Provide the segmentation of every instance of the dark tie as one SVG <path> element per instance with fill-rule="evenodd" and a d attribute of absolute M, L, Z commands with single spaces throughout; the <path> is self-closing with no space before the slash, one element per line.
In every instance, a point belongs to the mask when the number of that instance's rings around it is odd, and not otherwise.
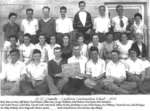
<path fill-rule="evenodd" d="M 120 18 L 120 27 L 124 27 L 124 24 L 122 18 Z"/>

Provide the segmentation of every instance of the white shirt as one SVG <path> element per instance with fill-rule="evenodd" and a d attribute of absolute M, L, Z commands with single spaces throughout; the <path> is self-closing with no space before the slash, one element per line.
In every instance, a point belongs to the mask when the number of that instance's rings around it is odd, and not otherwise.
<path fill-rule="evenodd" d="M 117 39 L 116 43 L 118 47 L 118 49 L 120 52 L 120 57 L 124 59 L 124 58 L 128 58 L 128 52 L 131 47 L 133 43 L 133 41 L 132 40 L 128 40 L 127 44 L 123 44 L 118 40 Z"/>
<path fill-rule="evenodd" d="M 31 60 L 32 54 L 32 53 L 35 47 L 34 46 L 31 42 L 29 45 L 29 46 L 24 45 L 26 44 L 21 44 L 19 48 L 23 55 L 24 62 L 27 62 L 30 58 Z"/>
<path fill-rule="evenodd" d="M 143 60 L 141 60 L 137 58 L 138 59 L 134 61 L 129 58 L 129 60 L 128 58 L 125 62 L 127 69 L 128 72 L 135 74 L 141 74 L 142 71 L 144 71 L 144 66 L 142 65 L 144 65 L 142 61 Z"/>
<path fill-rule="evenodd" d="M 79 18 L 81 22 L 83 25 L 84 26 L 85 26 L 87 15 L 87 13 L 83 11 L 79 12 Z"/>
<path fill-rule="evenodd" d="M 23 62 L 19 61 L 18 61 L 14 64 L 10 63 L 12 62 L 7 63 L 4 71 L 2 79 L 3 78 L 5 78 L 9 81 L 19 81 L 20 79 L 20 77 L 23 73 L 25 66 L 25 64 Z"/>
<path fill-rule="evenodd" d="M 120 25 L 120 17 L 118 16 L 114 17 L 112 19 L 112 24 L 114 27 L 114 32 L 125 32 L 126 30 L 126 28 L 128 24 L 128 18 L 124 16 L 122 18 L 124 25 L 122 28 Z"/>
<path fill-rule="evenodd" d="M 141 21 L 139 25 L 134 22 L 133 26 L 135 33 L 139 33 L 144 34 L 144 30 L 146 30 L 146 25 Z"/>
<path fill-rule="evenodd" d="M 73 56 L 68 59 L 68 63 L 79 63 L 80 64 L 80 68 L 81 74 L 85 74 L 85 66 L 87 62 L 87 58 L 83 56 L 81 56 L 78 58 L 77 58 L 74 56 Z"/>
<path fill-rule="evenodd" d="M 110 61 L 106 66 L 106 77 L 109 78 L 110 77 L 119 79 L 124 80 L 126 77 L 126 69 L 125 65 L 121 62 L 120 61 L 117 63 L 112 62 L 114 61 Z"/>
<path fill-rule="evenodd" d="M 42 47 L 38 42 L 35 46 L 35 49 L 37 49 L 41 51 L 41 62 L 45 62 L 45 61 L 48 56 L 48 50 L 47 50 L 49 46 L 46 42 L 45 45 Z"/>
<path fill-rule="evenodd" d="M 68 33 L 72 31 L 73 31 L 73 24 L 71 19 L 66 17 L 67 18 L 61 19 L 63 18 L 58 18 L 56 21 L 56 32 L 61 33 Z"/>
<path fill-rule="evenodd" d="M 23 19 L 21 23 L 21 30 L 25 33 L 23 34 L 28 33 L 32 35 L 35 35 L 37 30 L 39 29 L 38 22 L 38 20 L 34 18 L 30 21 L 26 20 L 28 19 Z"/>
<path fill-rule="evenodd" d="M 96 31 L 94 32 L 99 33 L 97 32 L 103 33 L 107 33 L 109 31 L 110 23 L 110 19 L 107 17 L 102 17 L 100 16 L 94 19 L 94 28 Z"/>
<path fill-rule="evenodd" d="M 88 46 L 86 44 L 82 44 L 84 45 L 80 46 L 81 50 L 80 48 L 80 54 L 83 56 L 87 57 L 88 51 Z"/>
<path fill-rule="evenodd" d="M 55 57 L 54 54 L 54 48 L 58 47 L 62 47 L 58 44 L 56 44 L 52 46 L 51 43 L 50 46 L 49 44 L 47 48 L 48 54 L 48 59 L 51 60 Z"/>
<path fill-rule="evenodd" d="M 91 60 L 88 61 L 86 65 L 86 74 L 91 75 L 93 77 L 97 77 L 105 72 L 105 61 L 101 59 L 98 59 L 97 63 L 95 63 Z"/>
<path fill-rule="evenodd" d="M 24 74 L 26 74 L 30 77 L 35 80 L 43 80 L 45 78 L 47 70 L 47 64 L 46 63 L 42 63 L 42 62 L 36 65 L 36 64 L 32 62 L 33 63 L 31 63 L 26 66 L 26 71 L 25 69 L 26 73 Z"/>

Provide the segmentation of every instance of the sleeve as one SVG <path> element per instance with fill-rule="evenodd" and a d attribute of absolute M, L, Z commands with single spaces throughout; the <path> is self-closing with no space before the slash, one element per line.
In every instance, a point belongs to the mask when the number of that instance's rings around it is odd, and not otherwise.
<path fill-rule="evenodd" d="M 93 29 L 96 30 L 96 17 L 94 20 Z"/>
<path fill-rule="evenodd" d="M 54 32 L 54 36 L 56 33 L 56 20 L 54 18 L 53 26 L 54 24 L 54 30 L 53 28 Z"/>
<path fill-rule="evenodd" d="M 21 23 L 20 27 L 21 31 L 25 32 L 24 31 L 24 20 L 22 20 Z"/>
<path fill-rule="evenodd" d="M 69 27 L 70 31 L 68 32 L 72 32 L 73 30 L 73 23 L 71 19 L 70 20 Z"/>
<path fill-rule="evenodd" d="M 110 77 L 111 75 L 110 63 L 109 62 L 106 66 L 106 77 Z"/>
<path fill-rule="evenodd" d="M 6 32 L 6 23 L 3 27 L 3 32 Z"/>
<path fill-rule="evenodd" d="M 48 72 L 48 75 L 52 77 L 52 69 L 51 62 L 52 61 L 48 62 L 47 67 L 48 71 L 47 69 Z"/>
<path fill-rule="evenodd" d="M 37 19 L 35 19 L 35 28 L 37 32 L 39 29 L 39 20 Z"/>
<path fill-rule="evenodd" d="M 89 12 L 88 14 L 89 18 L 88 16 L 89 20 L 89 24 L 88 28 L 92 29 L 93 27 L 93 25 L 91 15 Z"/>
<path fill-rule="evenodd" d="M 77 29 L 77 20 L 78 22 L 77 18 L 77 14 L 75 14 L 73 22 L 73 28 L 76 29 Z"/>
<path fill-rule="evenodd" d="M 87 75 L 91 75 L 92 71 L 90 66 L 88 61 L 85 66 L 85 71 Z"/>
<path fill-rule="evenodd" d="M 102 73 L 105 73 L 106 69 L 105 71 L 106 68 L 106 65 L 104 61 L 103 60 L 102 69 Z"/>

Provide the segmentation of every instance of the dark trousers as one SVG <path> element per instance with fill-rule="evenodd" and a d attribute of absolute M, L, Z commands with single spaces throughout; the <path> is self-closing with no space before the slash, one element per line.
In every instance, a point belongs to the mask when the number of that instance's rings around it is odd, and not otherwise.
<path fill-rule="evenodd" d="M 91 93 L 91 89 L 90 89 L 84 85 L 84 79 L 80 79 L 70 78 L 68 82 L 64 87 L 62 91 L 63 94 L 72 94 L 79 95 L 86 94 L 90 94 Z"/>

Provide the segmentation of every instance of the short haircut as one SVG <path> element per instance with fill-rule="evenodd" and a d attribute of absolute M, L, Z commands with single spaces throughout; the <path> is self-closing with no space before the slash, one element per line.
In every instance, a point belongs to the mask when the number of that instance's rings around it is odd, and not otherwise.
<path fill-rule="evenodd" d="M 15 35 L 11 35 L 8 37 L 10 41 L 11 38 L 15 38 L 15 40 L 17 40 L 17 36 Z"/>
<path fill-rule="evenodd" d="M 64 6 L 62 6 L 61 5 L 60 10 L 66 10 L 68 9 Z"/>
<path fill-rule="evenodd" d="M 41 51 L 38 49 L 34 49 L 33 52 L 33 54 L 38 54 L 36 53 L 41 54 Z"/>
<path fill-rule="evenodd" d="M 92 40 L 94 36 L 97 36 L 99 39 L 98 34 L 93 34 L 92 36 Z"/>
<path fill-rule="evenodd" d="M 87 4 L 86 3 L 85 1 L 79 1 L 78 5 L 79 3 L 79 5 L 83 3 L 83 4 Z"/>
<path fill-rule="evenodd" d="M 100 9 L 103 7 L 106 11 L 106 9 L 105 5 L 100 5 L 99 8 Z"/>
<path fill-rule="evenodd" d="M 73 48 L 78 47 L 80 47 L 79 43 L 75 42 L 73 45 Z"/>
<path fill-rule="evenodd" d="M 25 37 L 26 36 L 31 39 L 31 35 L 28 33 L 26 33 L 22 36 Z"/>
<path fill-rule="evenodd" d="M 90 49 L 90 52 L 94 51 L 99 52 L 97 47 L 92 46 Z"/>
<path fill-rule="evenodd" d="M 46 38 L 44 34 L 40 34 L 38 37 L 39 39 L 42 35 L 45 39 Z"/>
<path fill-rule="evenodd" d="M 119 56 L 120 52 L 117 50 L 112 50 L 111 53 L 117 53 Z"/>
<path fill-rule="evenodd" d="M 111 34 L 112 35 L 114 34 L 112 32 L 108 32 L 104 35 L 107 36 Z"/>
<path fill-rule="evenodd" d="M 10 54 L 15 53 L 20 54 L 18 49 L 13 49 L 9 52 Z"/>
<path fill-rule="evenodd" d="M 57 50 L 62 50 L 62 48 L 60 47 L 56 47 L 55 46 L 54 51 Z"/>
<path fill-rule="evenodd" d="M 47 9 L 50 11 L 50 7 L 46 6 L 45 5 L 42 9 L 42 10 Z"/>
<path fill-rule="evenodd" d="M 28 11 L 32 11 L 33 14 L 33 9 L 32 8 L 28 8 L 27 10 L 26 8 L 26 14 Z"/>
<path fill-rule="evenodd" d="M 118 8 L 122 7 L 123 9 L 123 5 L 120 4 L 116 6 L 116 10 L 118 10 Z"/>
<path fill-rule="evenodd" d="M 139 17 L 141 18 L 139 19 L 142 19 L 142 15 L 139 13 L 135 13 L 134 16 L 134 18 Z"/>
<path fill-rule="evenodd" d="M 136 49 L 134 48 L 130 48 L 128 51 L 129 55 L 131 51 L 133 51 L 137 53 Z"/>
<path fill-rule="evenodd" d="M 9 20 L 12 16 L 16 16 L 17 18 L 17 14 L 13 12 L 11 12 L 12 13 L 9 13 L 8 18 Z"/>
<path fill-rule="evenodd" d="M 78 40 L 81 36 L 84 40 L 84 35 L 81 33 L 77 33 L 77 38 Z"/>
<path fill-rule="evenodd" d="M 70 40 L 70 38 L 69 34 L 65 33 L 64 35 L 63 33 L 63 39 L 66 35 Z"/>

